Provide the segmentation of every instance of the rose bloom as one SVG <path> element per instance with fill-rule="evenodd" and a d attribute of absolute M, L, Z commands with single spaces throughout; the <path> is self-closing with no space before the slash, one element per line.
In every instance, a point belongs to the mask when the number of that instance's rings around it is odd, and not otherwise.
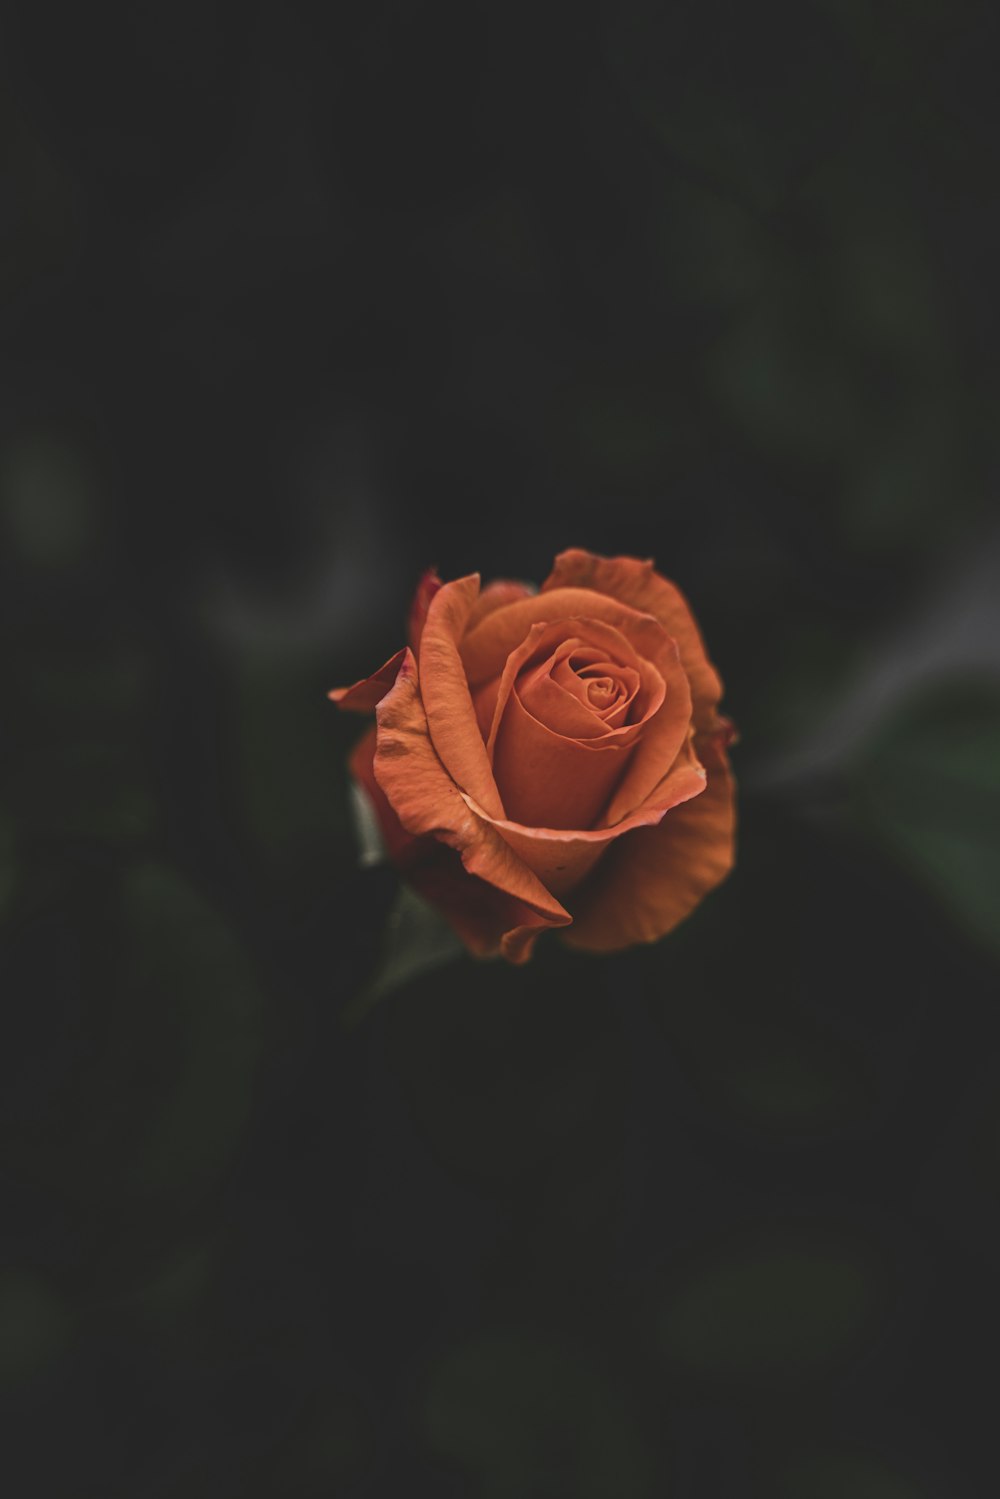
<path fill-rule="evenodd" d="M 603 558 L 575 548 L 562 553 L 538 593 L 520 583 L 499 580 L 481 589 L 478 574 L 442 584 L 432 572 L 424 575 L 410 613 L 409 643 L 371 677 L 329 694 L 342 709 L 375 714 L 375 723 L 351 755 L 351 770 L 375 808 L 388 855 L 416 891 L 444 914 L 473 953 L 524 962 L 542 930 L 556 927 L 573 947 L 604 953 L 660 938 L 675 926 L 729 873 L 734 857 L 734 792 L 726 755 L 732 725 L 716 711 L 722 689 L 686 600 L 647 560 Z"/>

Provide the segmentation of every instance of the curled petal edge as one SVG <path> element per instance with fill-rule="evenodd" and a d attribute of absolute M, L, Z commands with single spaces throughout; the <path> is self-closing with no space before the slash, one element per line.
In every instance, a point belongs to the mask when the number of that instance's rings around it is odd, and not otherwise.
<path fill-rule="evenodd" d="M 497 934 L 497 947 L 514 962 L 524 961 L 541 929 L 567 926 L 573 918 L 489 822 L 472 810 L 443 765 L 432 741 L 418 683 L 418 666 L 411 650 L 404 653 L 395 684 L 377 706 L 378 729 L 373 762 L 373 776 L 403 828 L 414 837 L 431 836 L 458 853 L 465 870 L 513 902 L 507 913 L 513 924 Z"/>
<path fill-rule="evenodd" d="M 405 652 L 401 649 L 373 674 L 346 687 L 333 689 L 326 695 L 342 710 L 363 713 L 373 713 L 378 704 L 395 683 Z"/>
<path fill-rule="evenodd" d="M 469 791 L 494 816 L 505 815 L 459 653 L 459 643 L 465 631 L 470 612 L 480 595 L 478 573 L 441 585 L 430 602 L 420 642 L 419 667 L 421 709 L 429 739 L 451 781 Z M 405 661 L 399 671 L 402 679 Z"/>
<path fill-rule="evenodd" d="M 407 637 L 411 648 L 417 655 L 430 603 L 443 584 L 434 567 L 427 569 L 421 577 L 415 591 L 408 618 L 408 626 Z"/>
<path fill-rule="evenodd" d="M 674 765 L 641 806 L 613 826 L 588 830 L 573 830 L 530 827 L 504 819 L 492 819 L 465 794 L 464 799 L 477 816 L 495 828 L 518 856 L 554 894 L 562 898 L 570 894 L 591 872 L 608 849 L 608 845 L 636 829 L 657 826 L 673 808 L 702 794 L 707 786 L 707 774 L 688 741 Z"/>

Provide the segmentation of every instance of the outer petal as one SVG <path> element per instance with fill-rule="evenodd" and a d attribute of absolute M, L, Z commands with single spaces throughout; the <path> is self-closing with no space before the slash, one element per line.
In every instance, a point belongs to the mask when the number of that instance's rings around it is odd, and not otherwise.
<path fill-rule="evenodd" d="M 636 610 L 654 615 L 677 642 L 682 662 L 691 683 L 695 722 L 699 730 L 713 727 L 713 711 L 722 694 L 722 685 L 718 675 L 709 662 L 700 633 L 687 601 L 676 586 L 655 571 L 653 562 L 624 557 L 604 558 L 580 549 L 571 549 L 559 554 L 549 577 L 542 586 L 542 595 L 568 588 L 587 588 L 616 599 Z"/>
<path fill-rule="evenodd" d="M 480 957 L 494 956 L 501 952 L 512 963 L 523 964 L 530 956 L 534 943 L 547 925 L 533 909 L 469 873 L 458 853 L 436 842 L 434 855 L 409 872 L 407 877 L 416 891 L 444 915 L 473 954 Z"/>
<path fill-rule="evenodd" d="M 671 809 L 656 827 L 640 828 L 615 842 L 573 902 L 574 922 L 565 939 L 573 945 L 592 951 L 607 952 L 659 939 L 684 919 L 729 872 L 734 860 L 734 790 L 721 734 L 699 742 L 699 752 L 708 770 L 708 782 L 702 794 Z"/>
<path fill-rule="evenodd" d="M 378 819 L 387 854 L 417 892 L 443 913 L 473 953 L 484 958 L 503 950 L 511 961 L 519 963 L 527 959 L 535 939 L 545 927 L 534 910 L 465 871 L 460 854 L 428 835 L 415 837 L 405 830 L 374 777 L 373 764 L 377 730 L 373 727 L 359 742 L 350 758 L 350 769 L 370 799 Z"/>
<path fill-rule="evenodd" d="M 498 792 L 457 646 L 465 631 L 470 612 L 479 595 L 479 578 L 476 574 L 442 585 L 429 604 L 420 646 L 420 693 L 434 750 L 454 783 L 469 793 L 493 816 L 504 816 L 504 809 Z"/>
<path fill-rule="evenodd" d="M 408 621 L 408 638 L 411 649 L 417 654 L 430 602 L 442 585 L 441 580 L 433 567 L 424 572 L 419 582 L 412 601 Z"/>
<path fill-rule="evenodd" d="M 491 824 L 473 811 L 441 762 L 430 737 L 428 721 L 417 682 L 417 669 L 413 654 L 407 650 L 395 685 L 378 706 L 374 776 L 404 829 L 414 836 L 429 835 L 459 852 L 465 870 L 509 899 L 503 906 L 503 918 L 512 924 L 496 934 L 498 942 L 515 962 L 526 958 L 534 934 L 543 927 L 568 925 L 571 916 L 522 861 Z"/>
<path fill-rule="evenodd" d="M 360 680 L 349 687 L 334 689 L 327 694 L 341 709 L 364 713 L 374 712 L 378 703 L 395 681 L 405 653 L 401 649 L 370 677 Z"/>
<path fill-rule="evenodd" d="M 525 583 L 509 580 L 495 580 L 484 587 L 470 612 L 467 628 L 473 628 L 491 613 L 507 604 L 536 594 L 538 589 Z"/>
<path fill-rule="evenodd" d="M 421 843 L 428 842 L 414 837 L 403 828 L 374 775 L 374 760 L 377 732 L 374 724 L 358 742 L 350 755 L 349 764 L 351 773 L 369 798 L 378 821 L 386 854 L 393 864 L 404 870 L 419 856 Z"/>
<path fill-rule="evenodd" d="M 703 793 L 706 786 L 706 773 L 688 743 L 676 762 L 644 805 L 614 827 L 583 831 L 528 827 L 508 820 L 491 820 L 504 839 L 550 890 L 562 898 L 588 876 L 613 842 L 634 829 L 657 825 L 670 809 Z M 485 818 L 485 814 L 469 802 L 477 813 Z"/>

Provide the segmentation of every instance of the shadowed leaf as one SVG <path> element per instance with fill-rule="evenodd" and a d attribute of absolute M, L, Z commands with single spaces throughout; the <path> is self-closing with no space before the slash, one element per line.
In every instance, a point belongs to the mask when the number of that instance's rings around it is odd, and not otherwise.
<path fill-rule="evenodd" d="M 421 974 L 452 962 L 464 953 L 463 944 L 445 920 L 406 885 L 402 885 L 385 927 L 381 960 L 372 979 L 356 1000 L 345 1009 L 342 1017 L 344 1025 L 353 1026 L 383 997 Z"/>

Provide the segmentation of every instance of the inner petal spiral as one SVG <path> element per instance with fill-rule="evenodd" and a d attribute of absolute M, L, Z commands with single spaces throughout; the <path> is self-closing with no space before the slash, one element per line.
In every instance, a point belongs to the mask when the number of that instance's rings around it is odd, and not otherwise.
<path fill-rule="evenodd" d="M 594 739 L 625 723 L 639 686 L 639 673 L 607 658 L 606 654 L 573 638 L 561 643 L 551 654 L 540 653 L 541 659 L 530 660 L 516 677 L 513 688 L 525 708 L 536 718 L 555 732 L 575 738 Z"/>
<path fill-rule="evenodd" d="M 485 693 L 477 693 L 477 711 L 484 726 L 489 697 L 494 700 L 487 740 L 496 783 L 509 819 L 526 825 L 584 829 L 593 826 L 625 772 L 646 720 L 657 712 L 664 699 L 665 683 L 656 668 L 641 658 L 618 631 L 602 623 L 580 619 L 536 626 L 518 649 L 510 653 L 500 680 Z"/>

